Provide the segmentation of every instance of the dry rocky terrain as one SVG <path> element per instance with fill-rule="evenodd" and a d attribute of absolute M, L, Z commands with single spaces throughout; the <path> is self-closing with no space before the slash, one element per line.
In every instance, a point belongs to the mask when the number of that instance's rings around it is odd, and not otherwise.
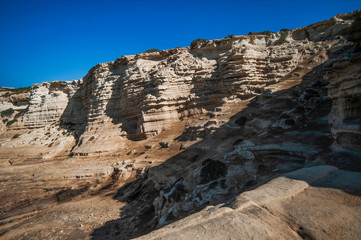
<path fill-rule="evenodd" d="M 0 239 L 7 239 L 187 239 L 359 239 L 361 226 L 361 9 L 298 29 L 256 33 L 245 36 L 229 36 L 223 39 L 209 40 L 197 39 L 188 47 L 124 56 L 112 62 L 99 64 L 92 68 L 84 78 L 68 82 L 47 82 L 20 89 L 1 89 L 0 94 Z"/>

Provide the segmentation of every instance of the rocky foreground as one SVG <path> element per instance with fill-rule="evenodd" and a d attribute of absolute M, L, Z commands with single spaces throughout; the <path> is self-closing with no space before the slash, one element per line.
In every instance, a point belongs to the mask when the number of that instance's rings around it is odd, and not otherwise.
<path fill-rule="evenodd" d="M 361 10 L 300 28 L 273 33 L 267 31 L 245 36 L 231 36 L 215 40 L 196 39 L 189 47 L 125 56 L 108 63 L 99 64 L 92 68 L 84 78 L 69 82 L 48 82 L 21 89 L 4 89 L 0 91 L 1 130 L 0 141 L 0 239 L 128 239 L 138 237 L 145 239 L 357 239 L 361 234 Z"/>

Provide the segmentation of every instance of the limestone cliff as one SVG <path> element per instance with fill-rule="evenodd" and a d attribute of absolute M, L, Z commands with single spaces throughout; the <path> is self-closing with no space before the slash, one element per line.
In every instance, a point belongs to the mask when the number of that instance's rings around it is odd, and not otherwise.
<path fill-rule="evenodd" d="M 330 19 L 301 28 L 274 33 L 266 32 L 243 36 L 234 36 L 213 40 L 196 39 L 187 47 L 121 57 L 112 62 L 97 64 L 81 79 L 69 82 L 49 82 L 35 85 L 23 92 L 14 94 L 1 93 L 2 131 L 0 137 L 1 181 L 22 183 L 18 191 L 11 184 L 1 192 L 4 215 L 2 234 L 9 239 L 26 239 L 28 230 L 38 237 L 49 238 L 63 236 L 68 237 L 90 236 L 94 239 L 127 239 L 136 237 L 171 224 L 143 238 L 187 239 L 202 235 L 206 238 L 220 239 L 241 236 L 249 239 L 257 228 L 257 237 L 266 239 L 313 238 L 331 239 L 343 235 L 341 229 L 346 229 L 348 239 L 359 233 L 360 219 L 360 163 L 361 113 L 360 22 L 361 10 L 351 13 L 338 15 Z M 61 231 L 52 227 L 43 232 L 34 222 L 47 223 L 54 208 L 66 221 L 52 220 L 65 227 Z M 329 205 L 335 208 L 341 206 L 332 216 L 339 215 L 334 223 L 329 216 Z M 120 209 L 110 208 L 108 202 L 122 204 L 121 217 L 117 218 Z M 105 208 L 110 212 L 113 220 L 103 217 Z M 4 193 L 10 189 L 15 189 L 13 195 Z M 169 229 L 174 229 L 179 234 L 175 237 Z M 224 228 L 217 226 L 217 222 L 229 227 Z M 71 214 L 79 210 L 80 214 L 76 217 Z M 47 181 L 47 187 L 37 188 Z M 215 234 L 226 229 L 229 233 Z M 304 212 L 310 213 L 310 217 L 302 216 Z M 337 221 L 350 219 L 342 224 Z M 189 216 L 178 223 L 173 222 Z"/>
<path fill-rule="evenodd" d="M 29 105 L 23 119 L 24 127 L 29 128 L 43 127 L 60 120 L 64 127 L 76 131 L 81 140 L 83 134 L 84 140 L 77 142 L 84 144 L 90 135 L 99 134 L 110 128 L 117 130 L 103 137 L 118 137 L 132 139 L 142 139 L 159 134 L 162 130 L 170 129 L 173 124 L 194 115 L 206 113 L 227 102 L 236 99 L 244 99 L 259 95 L 272 90 L 272 85 L 282 81 L 295 70 L 299 69 L 308 61 L 319 53 L 327 50 L 338 41 L 335 36 L 342 37 L 341 32 L 352 24 L 358 13 L 339 15 L 329 20 L 303 28 L 264 35 L 232 36 L 217 40 L 195 40 L 190 47 L 173 49 L 152 53 L 143 53 L 132 56 L 124 56 L 112 62 L 100 64 L 92 68 L 82 80 L 71 82 L 54 82 L 35 85 L 29 99 Z M 75 151 L 85 152 L 95 148 L 78 145 Z"/>
<path fill-rule="evenodd" d="M 67 112 L 64 112 L 68 105 L 70 99 L 72 98 L 79 86 L 80 81 L 66 82 L 62 82 L 57 81 L 53 82 L 48 82 L 40 84 L 34 85 L 31 93 L 29 99 L 29 105 L 27 110 L 24 116 L 24 127 L 29 128 L 35 128 L 44 127 L 60 120 L 60 118 L 63 114 L 67 114 Z M 74 115 L 79 113 L 72 112 Z"/>
<path fill-rule="evenodd" d="M 359 151 L 361 150 L 361 124 L 360 120 L 361 112 L 361 51 L 360 47 L 361 35 L 361 20 L 359 17 L 345 32 L 349 41 L 341 41 L 329 54 L 333 57 L 325 64 L 324 71 L 325 73 L 324 78 L 330 82 L 329 91 L 329 95 L 333 102 L 332 112 L 330 115 L 330 121 L 332 128 L 332 133 L 336 139 L 337 143 L 342 146 Z"/>

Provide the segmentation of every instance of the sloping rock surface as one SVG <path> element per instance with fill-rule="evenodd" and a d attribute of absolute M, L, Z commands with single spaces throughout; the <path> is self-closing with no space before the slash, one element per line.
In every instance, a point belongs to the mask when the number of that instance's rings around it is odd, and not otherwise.
<path fill-rule="evenodd" d="M 361 201 L 360 197 L 361 189 L 361 173 L 344 171 L 340 170 L 335 167 L 326 165 L 309 168 L 304 168 L 277 178 L 252 191 L 245 192 L 236 197 L 232 202 L 209 207 L 197 213 L 137 239 L 260 239 L 357 239 L 361 232 L 357 223 L 361 223 Z"/>
<path fill-rule="evenodd" d="M 121 57 L 112 62 L 95 65 L 82 79 L 68 82 L 48 82 L 21 89 L 4 89 L 0 91 L 0 237 L 6 239 L 128 239 L 144 235 L 142 239 L 227 239 L 231 238 L 260 239 L 357 239 L 360 234 L 360 177 L 361 167 L 360 73 L 361 39 L 359 10 L 301 28 L 273 33 L 234 36 L 213 40 L 195 40 L 187 47 Z"/>

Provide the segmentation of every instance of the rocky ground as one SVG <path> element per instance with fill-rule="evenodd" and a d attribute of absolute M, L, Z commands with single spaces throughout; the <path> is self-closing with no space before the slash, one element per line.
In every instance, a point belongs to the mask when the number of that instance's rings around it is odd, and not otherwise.
<path fill-rule="evenodd" d="M 273 239 L 357 239 L 360 235 L 359 225 L 354 223 L 360 223 L 361 219 L 359 214 L 361 205 L 360 193 L 361 187 L 361 173 L 344 171 L 331 166 L 323 165 L 315 167 L 304 168 L 277 178 L 251 191 L 244 192 L 228 203 L 209 206 L 199 212 L 144 236 L 138 239 Z"/>
<path fill-rule="evenodd" d="M 302 28 L 274 33 L 265 33 L 246 36 L 232 36 L 217 40 L 195 40 L 190 47 L 122 57 L 113 62 L 96 65 L 83 79 L 70 82 L 49 82 L 22 89 L 5 89 L 0 92 L 1 129 L 0 142 L 0 239 L 128 239 L 138 237 L 145 239 L 299 239 L 358 239 L 361 213 L 361 137 L 361 87 L 360 10 Z"/>

